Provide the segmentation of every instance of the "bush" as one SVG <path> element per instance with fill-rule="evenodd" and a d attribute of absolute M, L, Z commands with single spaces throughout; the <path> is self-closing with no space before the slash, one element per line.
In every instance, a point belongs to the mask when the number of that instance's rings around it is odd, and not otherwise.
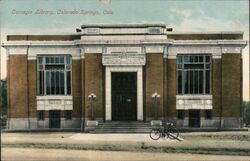
<path fill-rule="evenodd" d="M 7 81 L 5 80 L 0 80 L 0 123 L 1 129 L 5 127 L 6 126 L 7 114 Z"/>
<path fill-rule="evenodd" d="M 242 108 L 243 116 L 242 114 L 243 118 L 243 122 L 245 125 L 250 126 L 250 102 L 248 101 L 249 102 L 244 101 L 242 104 Z"/>

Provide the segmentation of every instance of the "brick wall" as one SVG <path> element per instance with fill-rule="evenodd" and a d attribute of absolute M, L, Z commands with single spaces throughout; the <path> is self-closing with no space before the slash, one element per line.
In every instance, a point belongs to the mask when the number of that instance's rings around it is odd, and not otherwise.
<path fill-rule="evenodd" d="M 36 97 L 36 60 L 28 60 L 28 92 L 29 98 L 28 96 L 29 110 L 29 117 L 34 117 L 32 118 L 36 117 L 36 110 L 37 112 L 36 108 L 37 104 Z"/>
<path fill-rule="evenodd" d="M 176 59 L 168 59 L 167 62 L 167 88 L 168 86 L 167 95 L 167 116 L 170 117 L 176 117 Z"/>
<path fill-rule="evenodd" d="M 221 100 L 222 82 L 222 73 L 221 69 L 222 69 L 221 63 L 221 59 L 213 59 L 212 74 L 212 87 L 213 103 L 213 116 L 216 117 L 220 117 L 221 115 Z"/>
<path fill-rule="evenodd" d="M 242 75 L 241 66 L 241 55 L 239 54 L 223 54 L 222 57 L 222 106 L 223 110 L 222 115 L 224 117 L 240 117 L 241 113 L 240 109 L 241 103 L 241 83 L 242 85 L 241 78 L 241 73 Z"/>
<path fill-rule="evenodd" d="M 146 100 L 145 99 L 146 107 L 146 116 L 149 117 L 154 117 L 154 110 L 152 98 L 152 94 L 155 92 L 156 92 L 161 95 L 157 103 L 158 109 L 158 117 L 163 117 L 163 60 L 162 53 L 149 53 L 151 54 L 146 54 L 146 59 L 145 74 L 145 78 L 144 82 L 146 85 L 145 84 Z"/>
<path fill-rule="evenodd" d="M 10 117 L 13 118 L 27 118 L 28 116 L 28 98 L 27 73 L 27 56 L 25 55 L 10 55 L 9 58 L 8 73 L 9 71 L 9 99 Z"/>
<path fill-rule="evenodd" d="M 81 98 L 82 102 L 81 100 L 82 107 L 82 111 L 81 115 L 84 116 L 85 116 L 85 87 L 86 89 L 85 84 L 85 59 L 81 59 L 81 92 L 82 90 L 81 94 Z"/>
<path fill-rule="evenodd" d="M 103 101 L 103 69 L 104 67 L 102 65 L 102 55 L 100 54 L 86 54 L 85 57 L 85 113 L 86 111 L 85 116 L 90 117 L 91 115 L 90 101 L 88 100 L 88 96 L 91 92 L 92 93 L 96 94 L 97 98 L 94 102 L 94 116 L 97 118 L 103 118 L 103 106 L 104 108 Z"/>
<path fill-rule="evenodd" d="M 72 87 L 73 103 L 73 112 L 72 117 L 81 117 L 82 111 L 82 102 L 81 104 L 82 97 L 81 88 L 81 69 L 81 60 L 72 60 Z"/>

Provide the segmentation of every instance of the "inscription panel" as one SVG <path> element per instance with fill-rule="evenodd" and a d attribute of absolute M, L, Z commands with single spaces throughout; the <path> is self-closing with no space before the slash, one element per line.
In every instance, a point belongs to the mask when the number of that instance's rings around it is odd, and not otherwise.
<path fill-rule="evenodd" d="M 103 55 L 102 61 L 103 65 L 135 65 L 145 65 L 146 61 L 146 58 L 144 53 L 130 53 L 120 52 L 122 53 L 118 53 L 104 54 Z"/>

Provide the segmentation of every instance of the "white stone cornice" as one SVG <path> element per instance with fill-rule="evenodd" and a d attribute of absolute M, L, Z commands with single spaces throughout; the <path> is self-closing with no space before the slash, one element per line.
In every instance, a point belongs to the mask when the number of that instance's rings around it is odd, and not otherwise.
<path fill-rule="evenodd" d="M 243 40 L 217 40 L 217 43 L 220 45 L 238 45 L 244 47 L 247 45 L 247 41 Z"/>
<path fill-rule="evenodd" d="M 211 54 L 214 60 L 215 59 L 220 59 L 222 54 L 229 53 L 238 53 L 240 54 L 242 49 L 247 45 L 247 42 L 243 40 L 177 40 L 173 41 L 173 44 L 168 47 L 168 59 L 176 59 L 176 55 L 179 54 Z"/>
<path fill-rule="evenodd" d="M 87 53 L 94 54 L 98 53 L 102 53 L 102 47 L 98 46 L 94 46 L 90 47 L 84 47 L 84 53 L 86 54 Z"/>
<path fill-rule="evenodd" d="M 169 46 L 168 49 L 168 59 L 176 59 L 177 54 L 210 54 L 214 57 L 212 58 L 221 58 L 221 48 L 218 46 L 211 47 L 207 46 Z"/>
<path fill-rule="evenodd" d="M 164 47 L 162 46 L 146 46 L 146 53 L 163 53 L 163 51 Z"/>
<path fill-rule="evenodd" d="M 84 48 L 80 48 L 80 51 L 81 59 L 85 59 L 85 52 Z"/>
<path fill-rule="evenodd" d="M 247 41 L 243 40 L 173 40 L 173 45 L 236 45 L 245 46 L 247 45 Z"/>
<path fill-rule="evenodd" d="M 28 49 L 28 58 L 29 60 L 33 60 L 36 59 L 37 55 L 71 55 L 72 57 L 72 59 L 80 59 L 81 57 L 81 49 L 77 47 L 70 47 L 60 46 L 62 47 L 56 46 L 45 47 L 43 46 L 30 46 Z"/>
<path fill-rule="evenodd" d="M 1 44 L 3 45 L 1 46 L 8 48 L 8 47 L 23 46 L 74 46 L 75 44 L 75 42 L 73 41 L 9 41 Z"/>
<path fill-rule="evenodd" d="M 28 47 L 26 46 L 15 46 L 11 48 L 7 48 L 8 52 L 8 55 L 27 55 Z"/>
<path fill-rule="evenodd" d="M 169 45 L 166 45 L 163 50 L 163 58 L 168 58 L 168 49 Z"/>
<path fill-rule="evenodd" d="M 221 47 L 222 51 L 221 49 L 222 53 L 222 54 L 231 53 L 232 54 L 236 54 L 234 53 L 240 54 L 242 49 L 242 47 L 236 46 L 238 47 L 230 46 L 223 46 Z"/>

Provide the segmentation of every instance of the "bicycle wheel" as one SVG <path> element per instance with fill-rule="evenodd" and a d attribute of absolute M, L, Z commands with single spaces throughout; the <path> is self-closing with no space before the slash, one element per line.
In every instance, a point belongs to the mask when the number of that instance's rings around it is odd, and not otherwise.
<path fill-rule="evenodd" d="M 179 133 L 177 129 L 175 127 L 171 126 L 170 128 L 169 126 L 168 133 L 168 137 L 171 139 L 177 139 L 179 137 Z"/>
<path fill-rule="evenodd" d="M 150 132 L 150 138 L 154 140 L 158 140 L 159 139 L 161 135 L 161 131 L 158 129 L 152 129 Z"/>

